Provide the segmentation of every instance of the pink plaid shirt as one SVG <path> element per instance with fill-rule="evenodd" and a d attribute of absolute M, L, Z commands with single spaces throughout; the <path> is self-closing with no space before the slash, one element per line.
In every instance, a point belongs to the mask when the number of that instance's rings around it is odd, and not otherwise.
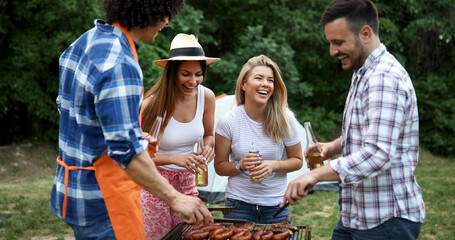
<path fill-rule="evenodd" d="M 362 230 L 373 228 L 394 217 L 399 217 L 415 222 L 425 222 L 425 208 L 420 187 L 417 182 L 414 173 L 418 161 L 419 141 L 419 123 L 417 101 L 413 85 L 407 72 L 397 60 L 387 50 L 382 43 L 378 48 L 373 51 L 359 70 L 353 74 L 351 85 L 344 109 L 342 132 L 342 156 L 330 162 L 331 166 L 339 175 L 341 179 L 339 198 L 342 222 L 345 227 Z"/>

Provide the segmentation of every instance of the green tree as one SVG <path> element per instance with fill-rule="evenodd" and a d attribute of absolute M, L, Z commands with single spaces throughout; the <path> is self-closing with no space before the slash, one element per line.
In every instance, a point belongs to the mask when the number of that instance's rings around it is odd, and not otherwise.
<path fill-rule="evenodd" d="M 266 54 L 278 63 L 283 73 L 283 77 L 288 89 L 290 106 L 294 110 L 301 122 L 311 120 L 321 139 L 326 139 L 339 134 L 339 127 L 341 120 L 340 110 L 343 106 L 346 94 L 342 91 L 348 89 L 349 77 L 339 77 L 341 76 L 350 76 L 336 67 L 327 67 L 327 63 L 336 63 L 336 59 L 331 58 L 328 54 L 322 26 L 319 22 L 320 16 L 330 1 L 296 1 L 284 0 L 280 1 L 200 0 L 189 1 L 187 3 L 202 11 L 205 19 L 211 19 L 200 24 L 216 25 L 208 34 L 216 37 L 216 41 L 208 45 L 209 52 L 217 53 L 223 59 L 210 70 L 213 74 L 209 81 L 215 79 L 216 83 L 209 86 L 217 92 L 233 93 L 237 76 L 242 66 L 250 57 L 260 54 Z"/>
<path fill-rule="evenodd" d="M 320 141 L 326 141 L 340 134 L 342 112 L 352 73 L 343 71 L 338 60 L 328 55 L 328 46 L 320 19 L 330 0 L 187 0 L 184 11 L 174 19 L 173 23 L 159 34 L 154 44 L 140 43 L 139 57 L 144 76 L 145 89 L 149 89 L 161 75 L 162 69 L 153 64 L 154 60 L 168 57 L 170 43 L 175 35 L 181 32 L 195 34 L 208 56 L 219 57 L 223 60 L 211 65 L 205 85 L 211 88 L 216 94 L 233 93 L 238 73 L 247 59 L 259 54 L 266 54 L 279 64 L 289 93 L 289 103 L 300 121 L 311 121 Z M 13 0 L 0 0 L 0 37 L 2 58 L 0 62 L 0 123 L 3 127 L 0 131 L 0 144 L 15 142 L 32 137 L 39 139 L 57 139 L 58 117 L 55 102 L 58 86 L 58 57 L 77 37 L 93 26 L 93 20 L 105 16 L 100 9 L 101 1 Z M 379 12 L 381 40 L 405 67 L 411 76 L 417 93 L 420 118 L 420 145 L 439 155 L 455 154 L 455 123 L 454 85 L 455 65 L 454 25 L 455 1 L 436 0 L 428 1 L 406 0 L 374 0 Z"/>
<path fill-rule="evenodd" d="M 420 144 L 435 154 L 446 156 L 452 156 L 455 152 L 455 103 L 455 83 L 454 79 L 455 53 L 455 1 L 409 1 L 402 18 L 397 18 L 397 23 L 401 20 L 403 24 L 401 41 L 404 47 L 402 54 L 405 60 L 407 69 L 410 73 L 414 82 L 418 99 L 420 120 Z"/>
<path fill-rule="evenodd" d="M 58 89 L 58 57 L 64 49 L 82 33 L 93 25 L 93 20 L 102 16 L 99 6 L 101 0 L 70 0 L 66 1 L 50 0 L 36 0 L 32 1 L 12 0 L 1 0 L 0 5 L 0 35 L 1 47 L 0 52 L 3 57 L 0 60 L 1 71 L 0 80 L 0 123 L 2 127 L 0 139 L 0 145 L 12 142 L 19 142 L 32 137 L 39 139 L 56 139 L 58 130 L 58 115 L 55 102 Z"/>
<path fill-rule="evenodd" d="M 216 41 L 210 42 L 208 49 L 223 58 L 213 70 L 217 82 L 211 88 L 219 92 L 232 92 L 234 79 L 245 59 L 257 54 L 257 50 L 270 55 L 278 63 L 284 72 L 293 72 L 285 78 L 290 94 L 289 98 L 290 104 L 298 114 L 300 121 L 311 121 L 321 140 L 328 140 L 339 134 L 342 112 L 349 85 L 351 73 L 342 71 L 338 60 L 328 55 L 328 44 L 325 38 L 320 18 L 331 0 L 272 0 L 268 1 L 250 0 L 188 0 L 189 4 L 202 11 L 204 15 L 201 25 L 217 26 L 214 28 L 202 29 L 201 34 L 215 36 Z M 449 155 L 455 153 L 454 123 L 455 111 L 453 87 L 455 83 L 453 79 L 455 62 L 454 31 L 455 2 L 439 0 L 429 1 L 403 0 L 383 1 L 375 1 L 379 14 L 381 40 L 392 54 L 405 66 L 412 78 L 416 89 L 419 104 L 421 145 L 434 153 L 441 155 Z M 260 47 L 266 42 L 266 50 Z M 276 48 L 273 44 L 281 45 Z"/>

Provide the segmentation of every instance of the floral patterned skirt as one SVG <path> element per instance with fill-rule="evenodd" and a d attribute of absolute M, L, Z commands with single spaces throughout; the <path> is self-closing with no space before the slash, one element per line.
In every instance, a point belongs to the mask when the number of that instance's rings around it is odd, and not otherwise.
<path fill-rule="evenodd" d="M 140 196 L 141 199 L 144 222 L 145 233 L 146 239 L 161 239 L 175 227 L 179 223 L 183 221 L 183 219 L 179 217 L 177 212 L 173 211 L 168 203 L 151 194 L 142 188 Z M 171 171 L 158 168 L 158 170 L 163 177 L 168 180 L 171 185 L 178 191 L 186 195 L 197 197 L 198 193 L 196 186 L 194 173 L 187 171 Z"/>

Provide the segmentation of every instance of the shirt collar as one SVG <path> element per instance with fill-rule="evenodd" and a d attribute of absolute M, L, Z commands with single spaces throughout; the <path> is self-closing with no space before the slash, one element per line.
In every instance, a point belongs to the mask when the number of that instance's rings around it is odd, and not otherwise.
<path fill-rule="evenodd" d="M 386 49 L 385 45 L 381 43 L 366 59 L 365 62 L 361 68 L 356 72 L 355 71 L 355 75 L 360 76 L 364 75 L 367 70 L 371 67 L 378 57 L 379 58 L 386 50 Z"/>
<path fill-rule="evenodd" d="M 121 30 L 111 25 L 107 24 L 106 23 L 104 20 L 100 19 L 96 19 L 94 22 L 96 28 L 103 32 L 111 33 L 122 39 L 124 35 Z M 140 46 L 134 40 L 134 44 L 136 48 L 136 51 L 138 51 Z M 125 40 L 128 42 L 125 36 Z"/>

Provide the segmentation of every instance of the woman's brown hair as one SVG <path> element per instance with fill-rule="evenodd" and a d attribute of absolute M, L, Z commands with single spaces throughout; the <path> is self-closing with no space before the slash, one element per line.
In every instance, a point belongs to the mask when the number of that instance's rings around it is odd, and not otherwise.
<path fill-rule="evenodd" d="M 149 132 L 157 116 L 163 117 L 163 119 L 158 140 L 159 141 L 170 119 L 174 115 L 175 107 L 175 100 L 176 92 L 178 89 L 178 70 L 183 61 L 168 61 L 168 62 L 160 79 L 149 91 L 147 91 L 143 99 L 149 103 L 141 109 L 142 120 L 141 125 L 143 132 Z M 197 61 L 201 64 L 204 80 L 207 72 L 207 66 L 206 61 Z"/>

